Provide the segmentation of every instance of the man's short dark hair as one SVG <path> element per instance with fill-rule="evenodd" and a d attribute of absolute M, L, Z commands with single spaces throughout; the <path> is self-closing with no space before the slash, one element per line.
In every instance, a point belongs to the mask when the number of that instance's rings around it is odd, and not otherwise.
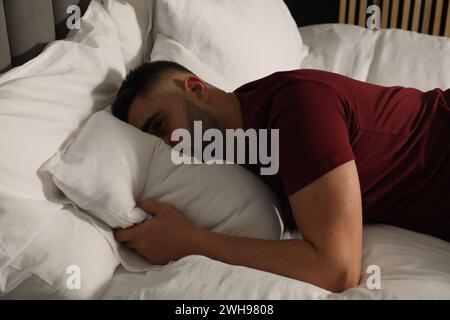
<path fill-rule="evenodd" d="M 112 107 L 112 114 L 126 123 L 127 121 L 130 105 L 137 96 L 144 96 L 157 86 L 163 78 L 169 72 L 181 72 L 192 73 L 191 71 L 177 63 L 168 61 L 157 61 L 149 63 L 145 63 L 130 72 L 126 77 L 119 90 L 115 101 Z"/>

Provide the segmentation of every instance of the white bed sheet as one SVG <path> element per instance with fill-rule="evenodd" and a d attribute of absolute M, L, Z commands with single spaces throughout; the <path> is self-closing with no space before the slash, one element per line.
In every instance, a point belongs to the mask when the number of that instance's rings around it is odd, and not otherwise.
<path fill-rule="evenodd" d="M 428 236 L 386 225 L 369 225 L 364 227 L 364 243 L 362 272 L 359 286 L 339 294 L 335 294 L 309 284 L 269 273 L 244 267 L 230 265 L 201 256 L 189 256 L 161 268 L 143 273 L 129 273 L 119 266 L 103 299 L 450 299 L 450 243 Z M 357 79 L 384 85 L 399 85 L 410 86 L 425 90 L 437 87 L 450 88 L 450 39 L 434 37 L 404 31 L 392 30 L 373 32 L 354 26 L 332 24 L 300 28 L 304 41 L 311 49 L 309 56 L 302 62 L 302 68 L 312 68 L 338 72 Z M 369 289 L 367 282 L 373 274 L 368 272 L 369 265 L 379 267 L 381 278 L 381 289 Z M 284 238 L 297 238 L 297 233 L 284 232 Z"/>
<path fill-rule="evenodd" d="M 143 273 L 129 273 L 119 266 L 103 299 L 264 299 L 450 299 L 450 244 L 438 239 L 387 225 L 372 225 L 365 227 L 364 234 L 363 270 L 359 287 L 335 294 L 309 284 L 273 274 L 239 266 L 233 266 L 201 256 L 190 256 L 156 270 Z M 381 277 L 381 289 L 371 289 L 366 285 L 372 273 L 366 272 L 371 264 L 380 267 Z M 284 238 L 295 238 L 297 235 L 286 232 Z"/>

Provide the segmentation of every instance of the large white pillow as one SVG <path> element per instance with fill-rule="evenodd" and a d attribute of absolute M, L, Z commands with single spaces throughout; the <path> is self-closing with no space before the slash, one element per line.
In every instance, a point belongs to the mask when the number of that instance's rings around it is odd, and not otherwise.
<path fill-rule="evenodd" d="M 265 239 L 280 239 L 282 231 L 278 211 L 278 204 L 276 198 L 259 178 L 243 168 L 234 164 L 221 165 L 189 164 L 175 165 L 171 159 L 171 148 L 160 139 L 145 133 L 119 120 L 106 111 L 100 111 L 92 116 L 78 135 L 48 162 L 43 169 L 43 176 L 47 175 L 51 178 L 45 180 L 49 197 L 56 200 L 64 200 L 57 190 L 61 190 L 66 197 L 81 208 L 112 227 L 127 227 L 144 220 L 149 216 L 139 209 L 134 209 L 136 201 L 149 197 L 156 198 L 173 206 L 181 211 L 196 225 L 221 233 Z"/>
<path fill-rule="evenodd" d="M 128 72 L 144 62 L 144 56 L 148 55 L 147 50 L 151 50 L 151 43 L 147 41 L 152 25 L 153 8 L 155 0 L 104 0 L 104 7 L 114 22 L 119 39 L 126 68 Z"/>
<path fill-rule="evenodd" d="M 338 24 L 324 24 L 299 28 L 303 39 L 310 47 L 310 54 L 302 61 L 302 68 L 311 68 L 335 72 L 360 80 L 387 86 L 393 86 L 397 85 L 413 87 L 425 91 L 439 87 L 443 89 L 450 88 L 450 38 L 439 37 L 402 30 L 394 29 L 387 29 L 372 31 L 358 26 Z"/>
<path fill-rule="evenodd" d="M 93 224 L 91 218 L 71 205 L 61 208 L 47 201 L 34 201 L 0 194 L 0 199 L 3 203 L 0 207 L 0 220 L 1 242 L 5 247 L 0 250 L 1 263 L 0 282 L 0 299 L 94 299 L 99 298 L 107 287 L 119 262 L 109 243 L 98 229 L 100 223 Z"/>
<path fill-rule="evenodd" d="M 229 91 L 234 89 L 243 84 L 281 70 L 299 69 L 302 59 L 308 54 L 308 47 L 303 44 L 295 22 L 283 0 L 199 0 L 193 1 L 161 0 L 156 3 L 154 15 L 154 24 L 152 29 L 153 39 L 153 48 L 151 53 L 150 60 L 169 60 L 177 62 L 183 65 L 212 84 Z"/>
<path fill-rule="evenodd" d="M 82 124 L 91 113 L 111 103 L 125 73 L 121 52 L 113 22 L 99 3 L 93 0 L 81 22 L 81 29 L 71 34 L 67 40 L 53 42 L 36 58 L 26 64 L 0 76 L 0 196 L 0 296 L 19 298 L 93 298 L 98 296 L 111 277 L 113 271 L 118 263 L 108 242 L 98 230 L 104 228 L 100 222 L 93 223 L 87 215 L 48 201 L 44 195 L 42 185 L 37 175 L 38 168 L 58 150 L 64 141 Z M 67 268 L 74 264 L 81 268 L 81 289 L 70 290 L 66 285 L 68 278 Z"/>
<path fill-rule="evenodd" d="M 0 144 L 2 152 L 0 159 L 0 191 L 34 199 L 44 199 L 41 183 L 36 174 L 37 169 L 58 149 L 68 136 L 73 131 L 94 111 L 104 107 L 112 102 L 124 76 L 125 72 L 117 37 L 113 23 L 102 7 L 94 0 L 82 21 L 83 25 L 82 29 L 72 35 L 68 41 L 55 41 L 38 57 L 24 65 L 0 76 Z"/>

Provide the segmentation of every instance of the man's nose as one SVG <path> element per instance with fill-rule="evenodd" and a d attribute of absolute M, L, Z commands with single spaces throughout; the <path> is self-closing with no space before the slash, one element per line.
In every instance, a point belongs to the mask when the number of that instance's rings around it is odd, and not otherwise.
<path fill-rule="evenodd" d="M 171 140 L 171 135 L 168 135 L 162 138 L 165 143 L 166 144 L 173 148 L 178 142 L 174 141 Z"/>

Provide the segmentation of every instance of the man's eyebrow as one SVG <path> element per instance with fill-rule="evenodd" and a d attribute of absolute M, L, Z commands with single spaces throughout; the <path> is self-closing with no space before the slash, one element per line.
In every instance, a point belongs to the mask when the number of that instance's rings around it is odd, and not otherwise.
<path fill-rule="evenodd" d="M 150 125 L 161 112 L 162 111 L 157 111 L 145 120 L 141 129 L 141 131 L 146 132 L 147 132 Z"/>

